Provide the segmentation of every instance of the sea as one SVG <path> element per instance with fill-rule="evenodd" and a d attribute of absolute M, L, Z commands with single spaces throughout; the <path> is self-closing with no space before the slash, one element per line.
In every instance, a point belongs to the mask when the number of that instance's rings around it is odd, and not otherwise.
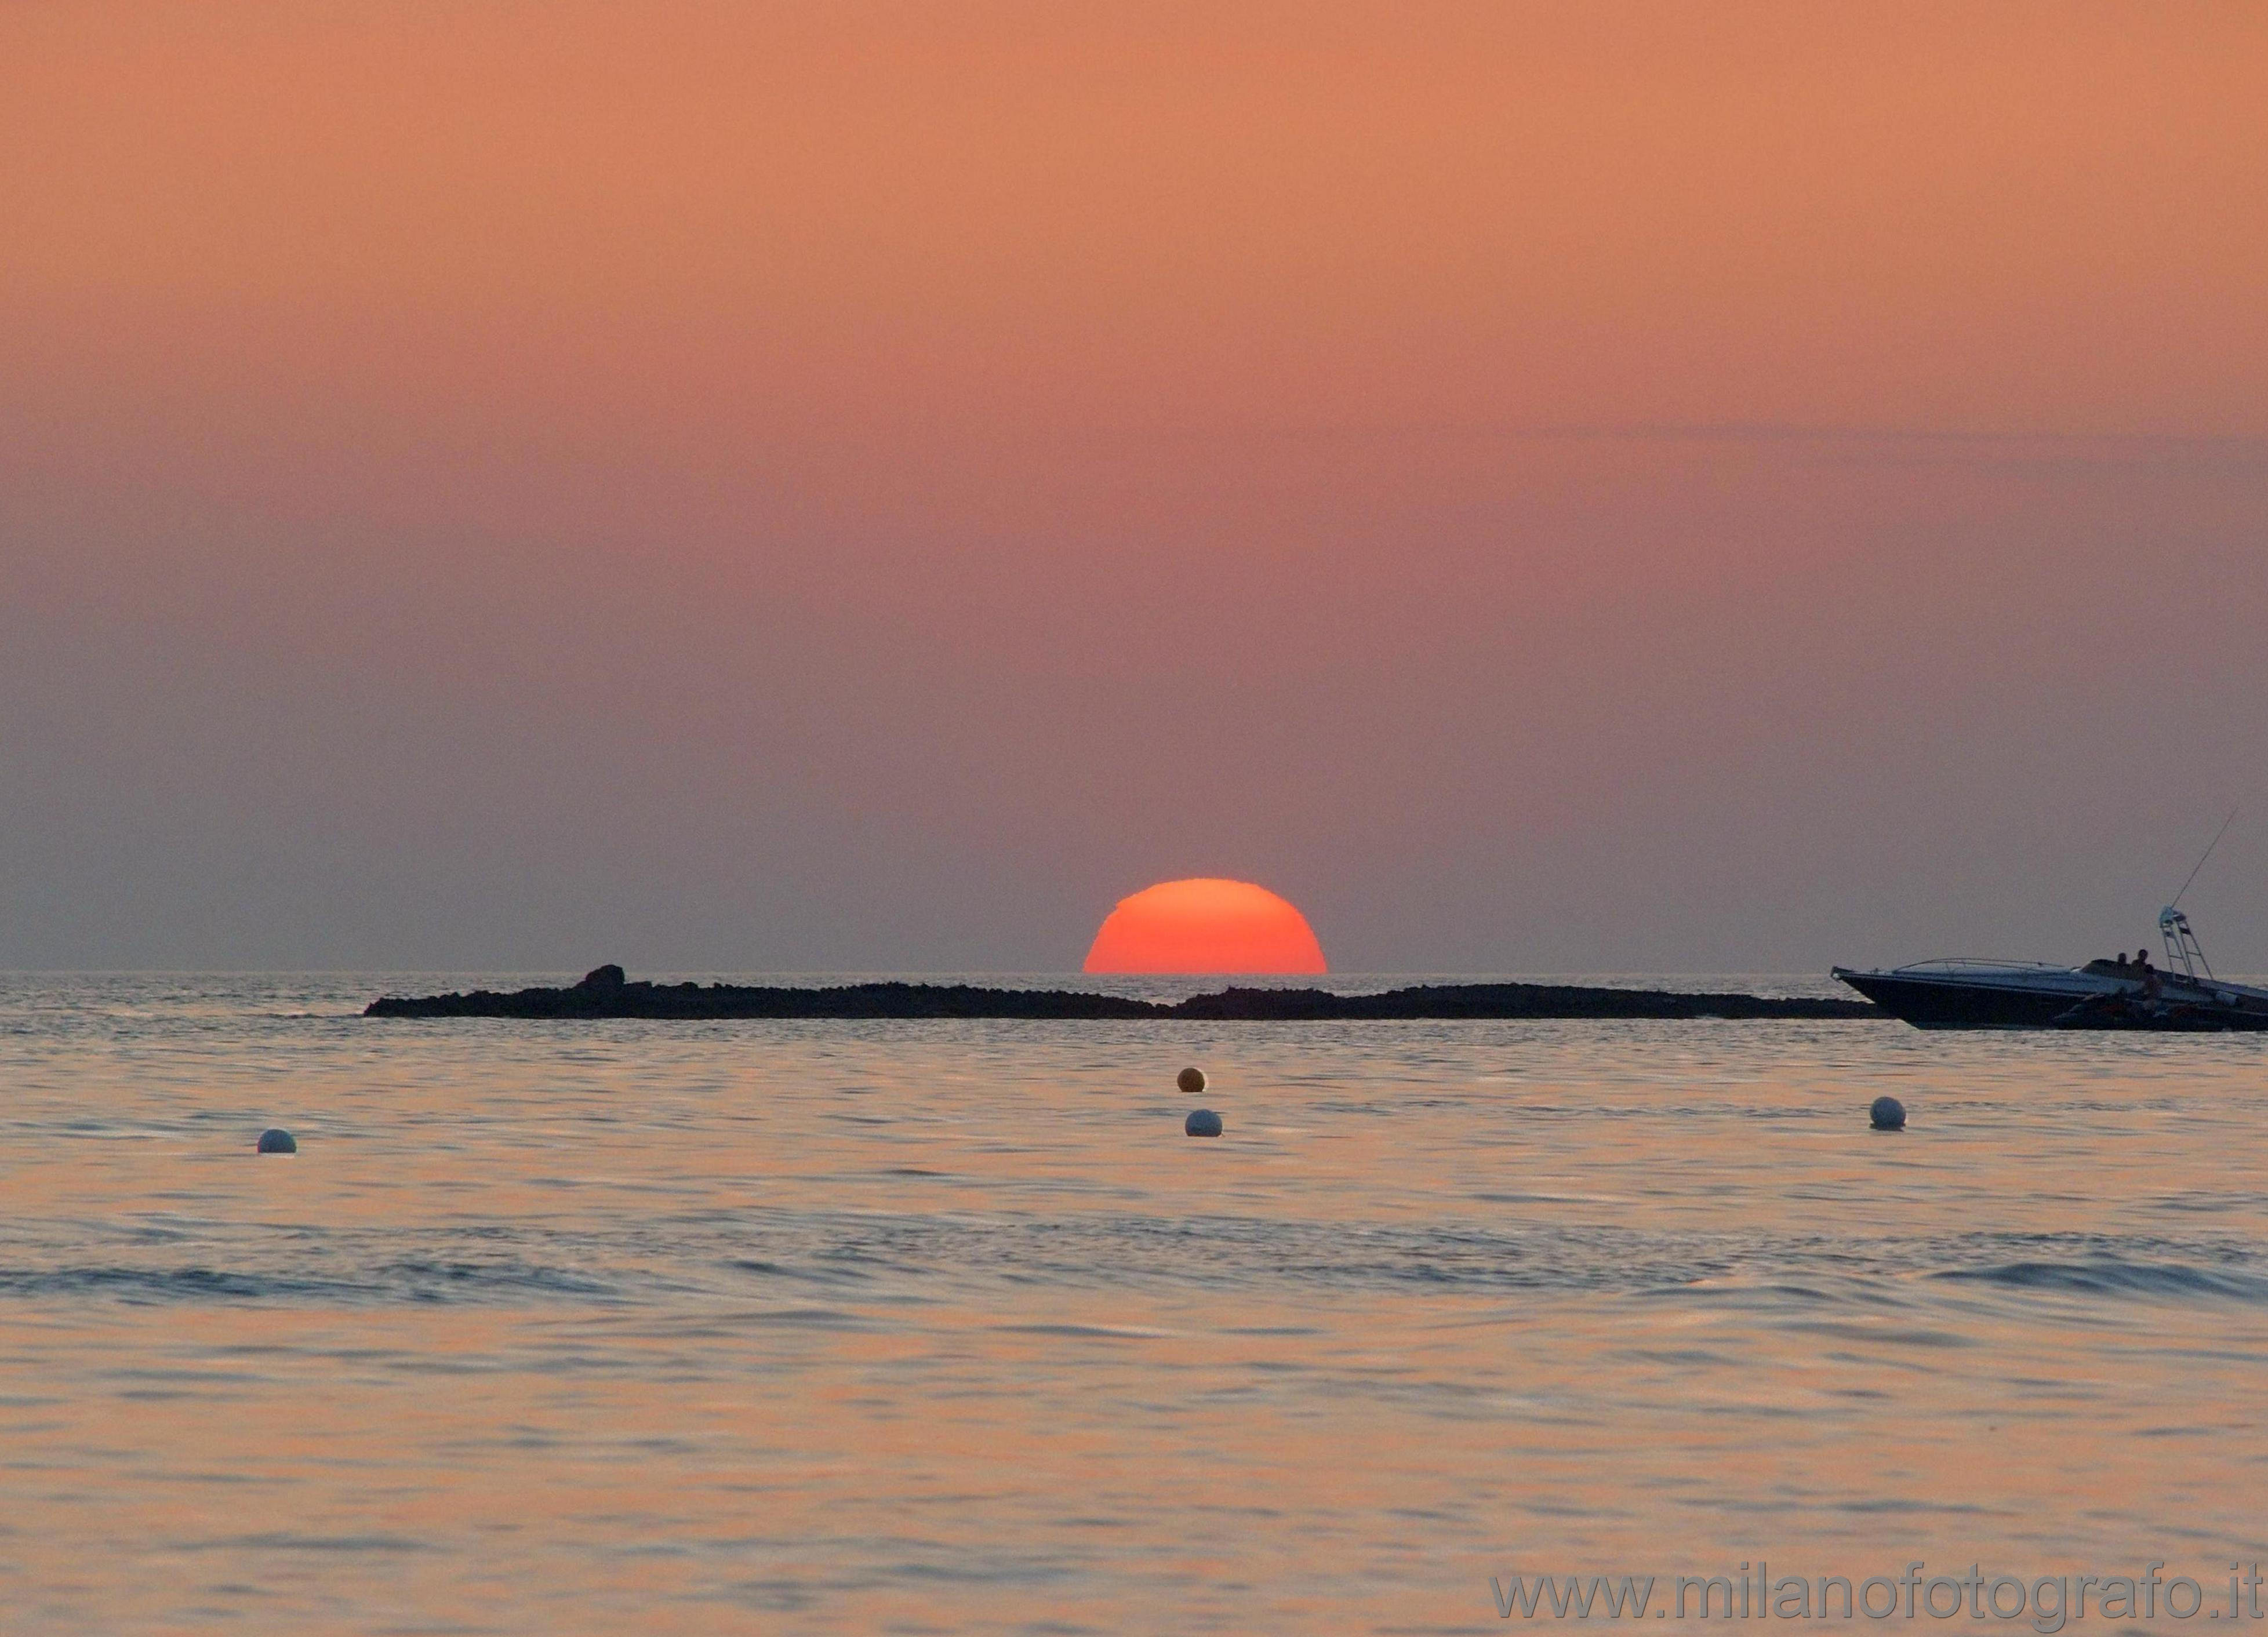
<path fill-rule="evenodd" d="M 0 975 L 0 1630 L 15 1633 L 1461 1633 L 1581 1624 L 2158 1632 L 2262 1616 L 2253 1564 L 2268 1560 L 2268 1037 L 1921 1032 L 1894 1022 L 379 1022 L 359 1015 L 376 995 L 570 980 L 578 974 L 330 973 L 315 975 Z M 1587 980 L 1827 995 L 1822 977 L 1609 975 Z M 1870 1130 L 1868 1105 L 1889 1094 L 1909 1111 L 1902 1134 Z M 1196 1105 L 1221 1115 L 1221 1138 L 1183 1135 Z M 254 1155 L 269 1127 L 294 1134 L 296 1155 Z M 1117 983 L 1167 999 L 1205 983 Z"/>

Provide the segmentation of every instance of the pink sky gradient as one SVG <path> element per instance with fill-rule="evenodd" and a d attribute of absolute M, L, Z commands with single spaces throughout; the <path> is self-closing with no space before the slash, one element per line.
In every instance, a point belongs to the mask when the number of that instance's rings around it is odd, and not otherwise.
<path fill-rule="evenodd" d="M 11 8 L 0 19 L 0 965 L 1070 969 L 1114 901 L 1157 879 L 1224 874 L 1274 886 L 1307 912 L 1338 970 L 1791 969 L 1965 951 L 2083 957 L 2135 943 L 2231 804 L 2246 810 L 2189 904 L 2224 965 L 2268 966 L 2268 18 L 2254 6 L 265 6 Z"/>

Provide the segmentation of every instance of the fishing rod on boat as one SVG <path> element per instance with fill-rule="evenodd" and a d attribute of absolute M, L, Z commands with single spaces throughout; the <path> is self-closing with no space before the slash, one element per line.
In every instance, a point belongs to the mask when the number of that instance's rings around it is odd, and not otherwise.
<path fill-rule="evenodd" d="M 2168 907 L 2176 908 L 2186 892 L 2226 834 L 2239 810 L 2234 806 L 2224 822 Z"/>

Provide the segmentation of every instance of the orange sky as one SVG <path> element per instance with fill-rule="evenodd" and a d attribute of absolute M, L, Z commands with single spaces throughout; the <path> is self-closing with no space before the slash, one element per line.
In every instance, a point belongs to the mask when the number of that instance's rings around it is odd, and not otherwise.
<path fill-rule="evenodd" d="M 573 437 L 563 396 L 651 390 L 667 423 L 737 418 L 910 430 L 939 416 L 1026 425 L 1073 414 L 1103 428 L 1262 425 L 1483 419 L 1546 424 L 1749 421 L 2064 431 L 2265 432 L 2259 149 L 2268 131 L 2268 18 L 2252 6 L 1529 6 L 217 5 L 155 13 L 145 6 L 14 7 L 0 23 L 6 297 L 26 320 L 11 349 L 134 343 L 110 368 L 145 389 L 218 362 L 253 393 L 350 389 L 376 415 L 473 393 L 515 428 Z"/>
<path fill-rule="evenodd" d="M 1821 851 L 1794 937 L 1754 913 L 1728 950 L 1703 950 L 1787 848 L 1755 841 L 1757 809 L 1823 829 L 1888 756 L 1907 789 L 1992 789 L 1990 859 L 2023 854 L 2023 813 L 2084 811 L 2115 851 L 2159 774 L 2235 751 L 2167 738 L 2101 679 L 2178 621 L 2193 679 L 2250 687 L 2268 415 L 2268 14 L 2255 5 L 251 5 L 14 6 L 0 13 L 0 635 L 13 635 L 18 846 L 28 961 L 217 946 L 409 959 L 431 946 L 528 951 L 701 913 L 626 870 L 569 910 L 540 866 L 475 911 L 440 888 L 416 911 L 390 876 L 339 888 L 340 860 L 498 847 L 589 873 L 573 825 L 529 817 L 572 800 L 612 834 L 728 810 L 675 865 L 688 882 L 747 855 L 771 866 L 691 942 L 722 958 L 828 960 L 1071 962 L 1100 910 L 1144 880 L 1208 872 L 1269 879 L 1319 917 L 1338 962 L 1484 960 L 1506 920 L 1581 866 L 1631 880 L 1633 848 L 1684 882 L 1754 847 L 1661 957 L 1719 961 L 1746 940 L 1812 957 L 1881 913 L 1824 898 L 1854 861 Z M 182 854 L 293 857 L 305 890 L 230 922 Z M 1996 676 L 1990 732 L 1949 719 L 1934 694 L 1951 658 Z M 1842 710 L 1880 723 L 1872 760 L 1777 762 L 1788 743 L 1847 744 Z M 93 933 L 70 905 L 122 877 L 142 883 Z M 1428 881 L 1406 863 L 1411 833 L 1467 861 Z M 2128 789 L 2081 790 L 2109 744 Z M 778 926 L 777 948 L 734 945 L 731 924 Z M 1202 813 L 1144 793 L 1200 782 Z M 2055 761 L 2019 777 L 2008 741 Z M 1663 914 L 1660 883 L 1617 915 Z"/>

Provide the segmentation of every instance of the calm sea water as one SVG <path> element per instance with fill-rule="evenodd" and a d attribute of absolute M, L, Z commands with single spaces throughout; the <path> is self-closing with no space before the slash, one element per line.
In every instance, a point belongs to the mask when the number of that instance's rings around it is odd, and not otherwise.
<path fill-rule="evenodd" d="M 367 998 L 468 982 L 441 976 L 0 977 L 0 1604 L 9 1632 L 1458 1632 L 1502 1628 L 1489 1577 L 1539 1573 L 1897 1575 L 1907 1563 L 2021 1575 L 2189 1573 L 2220 1611 L 2229 1563 L 2268 1559 L 2259 1499 L 2268 1475 L 2268 1041 L 2245 1039 L 1924 1034 L 1894 1024 L 523 1024 L 364 1022 Z M 1174 1073 L 1202 1064 L 1227 1136 L 1185 1140 Z M 1912 1111 L 1904 1135 L 1870 1134 L 1864 1108 L 1888 1091 Z M 254 1158 L 254 1134 L 277 1123 L 298 1134 L 296 1157 Z"/>

